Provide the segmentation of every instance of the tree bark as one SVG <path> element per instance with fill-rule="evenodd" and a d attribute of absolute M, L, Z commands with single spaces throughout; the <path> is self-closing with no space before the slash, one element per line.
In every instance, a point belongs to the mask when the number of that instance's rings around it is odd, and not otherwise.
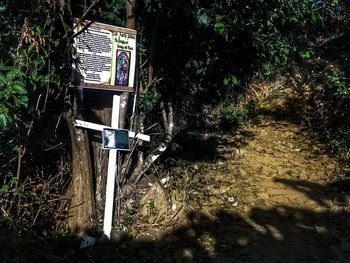
<path fill-rule="evenodd" d="M 135 29 L 136 25 L 136 17 L 135 12 L 136 4 L 136 0 L 126 0 L 126 27 L 131 29 Z M 129 98 L 129 93 L 125 92 L 121 94 L 120 99 L 120 113 L 119 124 L 119 128 L 122 129 L 126 128 L 126 122 L 127 106 Z"/>
<path fill-rule="evenodd" d="M 126 0 L 126 27 L 131 29 L 135 29 L 136 25 L 136 16 L 135 12 L 136 8 L 136 0 Z"/>
<path fill-rule="evenodd" d="M 91 132 L 92 157 L 93 167 L 93 171 L 95 178 L 95 189 L 96 211 L 96 217 L 99 221 L 103 221 L 105 202 L 106 182 L 107 178 L 108 162 L 108 151 L 102 149 L 102 137 L 100 132 Z M 111 109 L 113 94 L 109 91 L 103 91 L 87 90 L 85 93 L 85 103 L 89 110 L 87 116 L 88 120 L 94 123 L 102 124 L 107 126 L 111 126 L 111 121 L 112 107 Z"/>
<path fill-rule="evenodd" d="M 129 99 L 129 93 L 125 92 L 121 94 L 120 99 L 120 106 L 119 113 L 120 111 L 119 120 L 119 128 L 121 129 L 125 129 L 126 127 L 126 119 L 128 107 Z M 131 29 L 135 29 L 136 25 L 136 17 L 135 12 L 136 4 L 136 0 L 126 0 L 126 27 Z M 118 164 L 119 167 L 121 167 L 121 176 L 115 178 L 120 178 L 121 182 L 116 182 L 119 183 L 125 183 L 124 177 L 123 177 L 126 170 L 128 170 L 126 166 L 128 165 L 127 163 L 129 159 L 131 153 L 128 153 L 124 159 L 124 162 L 122 162 L 122 155 L 119 155 Z M 131 127 L 132 123 L 129 123 L 129 130 L 133 130 L 133 127 Z M 134 85 L 134 89 L 136 88 L 137 82 L 135 81 Z"/>
<path fill-rule="evenodd" d="M 74 127 L 75 116 L 77 115 L 76 102 L 73 102 L 73 106 L 66 112 L 65 117 L 70 133 L 71 143 L 72 164 L 71 171 L 71 181 L 67 191 L 67 196 L 71 199 L 71 203 L 67 221 L 67 224 L 70 230 L 75 233 L 83 233 L 87 230 L 93 228 L 93 220 L 95 216 L 95 204 L 93 192 L 93 182 L 91 165 L 89 144 L 87 132 L 82 129 Z"/>

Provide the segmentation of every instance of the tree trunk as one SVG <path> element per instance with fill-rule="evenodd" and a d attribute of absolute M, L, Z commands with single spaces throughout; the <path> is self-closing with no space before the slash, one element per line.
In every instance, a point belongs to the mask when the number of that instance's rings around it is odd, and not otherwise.
<path fill-rule="evenodd" d="M 126 119 L 128 107 L 129 100 L 129 96 L 130 96 L 128 92 L 125 92 L 121 94 L 120 99 L 120 105 L 119 128 L 121 129 L 125 129 L 126 127 Z M 136 19 L 135 18 L 135 10 L 136 0 L 126 0 L 126 28 L 135 29 L 135 23 Z M 122 158 L 126 156 L 119 155 L 118 164 L 119 167 L 121 167 L 122 175 L 123 176 L 126 169 L 127 164 L 125 162 L 128 162 L 129 156 L 130 158 L 130 153 L 124 158 L 124 164 Z M 125 183 L 125 182 L 126 181 L 122 180 L 124 178 L 117 177 L 115 177 L 120 179 L 124 182 L 117 182 L 118 183 Z M 129 130 L 133 130 L 133 127 L 131 127 L 132 123 L 129 123 Z M 137 85 L 136 80 L 134 84 L 134 90 L 136 86 Z"/>
<path fill-rule="evenodd" d="M 136 23 L 135 14 L 136 0 L 126 0 L 126 27 L 131 29 L 135 29 Z M 119 128 L 123 130 L 126 126 L 126 121 L 127 107 L 129 95 L 129 93 L 125 92 L 121 94 L 120 99 L 120 107 Z"/>
<path fill-rule="evenodd" d="M 93 166 L 93 170 L 95 178 L 95 188 L 96 210 L 96 217 L 101 223 L 104 215 L 105 201 L 105 197 L 107 177 L 108 163 L 108 151 L 102 149 L 101 141 L 102 141 L 101 133 L 92 131 L 91 134 L 92 156 Z M 111 91 L 103 91 L 87 90 L 85 93 L 85 103 L 89 111 L 87 115 L 89 121 L 95 123 L 102 124 L 107 126 L 111 126 L 111 121 L 112 107 L 111 109 L 113 94 Z"/>
<path fill-rule="evenodd" d="M 136 7 L 136 0 L 126 0 L 126 27 L 131 29 L 135 29 L 136 25 L 136 17 L 135 13 Z"/>
<path fill-rule="evenodd" d="M 76 114 L 76 107 L 72 107 L 65 113 L 65 118 L 67 122 L 70 133 L 71 143 L 72 164 L 71 173 L 71 181 L 66 195 L 71 199 L 71 203 L 67 223 L 70 230 L 75 233 L 82 233 L 93 227 L 93 221 L 95 214 L 95 205 L 93 191 L 93 183 L 88 136 L 87 132 L 74 126 L 74 121 Z"/>

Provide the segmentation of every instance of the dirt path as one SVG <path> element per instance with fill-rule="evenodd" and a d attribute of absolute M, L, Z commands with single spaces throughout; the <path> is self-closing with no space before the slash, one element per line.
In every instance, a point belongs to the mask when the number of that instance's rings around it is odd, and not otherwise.
<path fill-rule="evenodd" d="M 83 252 L 84 257 L 92 262 L 139 262 L 234 262 L 263 263 L 328 262 L 341 263 L 350 262 L 350 185 L 349 174 L 333 159 L 325 153 L 323 145 L 312 141 L 303 126 L 287 118 L 278 117 L 271 113 L 260 116 L 239 128 L 234 134 L 204 133 L 186 134 L 184 141 L 179 143 L 182 148 L 181 156 L 185 165 L 180 165 L 178 174 L 182 179 L 173 178 L 173 192 L 186 193 L 186 202 L 172 198 L 169 208 L 172 212 L 170 218 L 162 220 L 160 211 L 156 201 L 146 204 L 146 213 L 153 214 L 153 221 L 141 220 L 133 228 L 134 234 L 121 236 L 118 232 L 112 238 L 111 247 L 102 244 Z M 157 190 L 153 195 L 159 197 L 161 192 Z M 175 215 L 182 220 L 172 220 Z M 187 209 L 181 209 L 181 202 Z"/>
<path fill-rule="evenodd" d="M 323 145 L 315 143 L 308 137 L 308 133 L 298 124 L 286 119 L 280 119 L 270 115 L 263 115 L 240 128 L 234 135 L 203 134 L 198 140 L 196 149 L 189 152 L 191 158 L 198 158 L 198 164 L 193 165 L 195 169 L 206 163 L 206 168 L 197 173 L 188 191 L 188 213 L 184 222 L 176 227 L 172 226 L 165 232 L 155 232 L 156 225 L 145 231 L 148 240 L 138 243 L 137 248 L 141 248 L 142 257 L 148 262 L 182 262 L 321 262 L 350 262 L 350 221 L 349 216 L 350 194 L 346 179 L 335 183 L 343 173 L 337 162 L 323 152 Z M 199 162 L 204 155 L 205 163 Z M 152 255 L 145 251 L 152 251 Z"/>
<path fill-rule="evenodd" d="M 323 146 L 313 143 L 301 126 L 287 120 L 278 120 L 271 116 L 261 116 L 258 120 L 242 127 L 234 137 L 227 136 L 219 147 L 224 160 L 216 162 L 215 167 L 219 164 L 219 169 L 206 175 L 208 182 L 206 188 L 210 197 L 201 209 L 213 220 L 219 221 L 217 227 L 221 226 L 220 219 L 212 216 L 214 210 L 220 209 L 219 214 L 223 213 L 229 218 L 231 214 L 239 218 L 237 224 L 231 225 L 226 219 L 223 223 L 223 247 L 236 247 L 235 259 L 242 257 L 243 262 L 347 262 L 350 258 L 350 245 L 348 237 L 343 231 L 347 231 L 348 221 L 343 215 L 347 213 L 350 199 L 348 194 L 338 187 L 330 183 L 339 176 L 340 170 L 337 163 L 326 154 L 322 154 Z M 224 257 L 220 259 L 228 260 L 233 257 Z M 232 144 L 239 147 L 232 150 Z M 221 235 L 217 233 L 219 240 Z"/>

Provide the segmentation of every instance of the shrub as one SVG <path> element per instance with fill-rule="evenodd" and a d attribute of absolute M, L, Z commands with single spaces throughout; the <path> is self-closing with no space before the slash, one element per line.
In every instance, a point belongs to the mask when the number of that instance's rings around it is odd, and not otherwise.
<path fill-rule="evenodd" d="M 242 103 L 235 104 L 231 102 L 227 102 L 225 103 L 224 103 L 220 111 L 221 124 L 222 128 L 227 129 L 232 129 L 243 123 L 247 118 L 249 110 L 248 110 L 247 106 Z"/>

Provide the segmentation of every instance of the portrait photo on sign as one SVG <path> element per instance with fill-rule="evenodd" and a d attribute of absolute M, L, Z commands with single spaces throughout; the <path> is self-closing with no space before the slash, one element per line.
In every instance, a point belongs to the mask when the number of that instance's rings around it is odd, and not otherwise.
<path fill-rule="evenodd" d="M 129 80 L 130 60 L 130 55 L 131 55 L 130 51 L 118 50 L 117 49 L 116 60 L 116 72 L 115 85 L 120 86 L 128 86 L 129 84 Z"/>
<path fill-rule="evenodd" d="M 114 129 L 104 128 L 102 132 L 102 139 L 103 149 L 115 149 L 116 147 L 116 130 Z"/>

